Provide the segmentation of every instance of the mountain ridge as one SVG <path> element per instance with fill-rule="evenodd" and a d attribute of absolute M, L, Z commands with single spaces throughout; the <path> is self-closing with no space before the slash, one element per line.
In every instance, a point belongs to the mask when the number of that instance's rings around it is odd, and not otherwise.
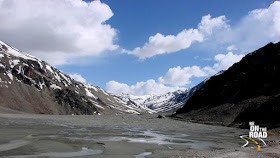
<path fill-rule="evenodd" d="M 124 99 L 125 100 L 133 102 L 137 106 L 141 106 L 150 109 L 154 113 L 174 113 L 175 111 L 183 106 L 193 94 L 193 93 L 201 87 L 208 79 L 206 79 L 197 85 L 191 88 L 189 88 L 185 90 L 180 90 L 180 89 L 175 91 L 166 93 L 161 95 L 149 95 L 142 97 L 144 96 L 135 96 L 127 94 L 121 94 L 115 96 L 117 96 Z"/>
<path fill-rule="evenodd" d="M 255 121 L 259 124 L 270 127 L 279 127 L 280 120 L 277 116 L 280 111 L 280 51 L 280 42 L 274 44 L 270 43 L 263 47 L 253 52 L 246 55 L 240 62 L 236 63 L 227 70 L 221 75 L 212 77 L 197 91 L 194 94 L 182 108 L 176 111 L 175 117 L 191 121 L 203 123 L 219 124 L 227 126 L 232 126 L 247 127 L 248 121 Z"/>
<path fill-rule="evenodd" d="M 126 113 L 131 113 L 135 114 L 144 113 L 149 113 L 150 111 L 142 107 L 134 108 L 130 104 L 98 87 L 88 83 L 83 83 L 76 81 L 67 75 L 43 61 L 37 58 L 10 46 L 4 42 L 0 41 L 0 100 L 0 106 L 10 109 L 30 113 L 55 114 L 103 114 Z"/>

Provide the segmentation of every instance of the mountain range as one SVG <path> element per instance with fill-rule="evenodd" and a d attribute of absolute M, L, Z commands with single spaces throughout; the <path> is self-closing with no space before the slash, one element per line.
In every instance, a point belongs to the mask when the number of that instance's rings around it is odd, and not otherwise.
<path fill-rule="evenodd" d="M 185 90 L 179 90 L 161 95 L 135 96 L 127 94 L 111 94 L 99 87 L 88 83 L 82 83 L 74 80 L 68 75 L 53 67 L 47 63 L 35 57 L 18 50 L 1 41 L 0 42 L 0 113 L 17 113 L 19 112 L 41 114 L 63 114 L 82 115 L 121 114 L 128 113 L 132 114 L 169 112 L 173 113 L 172 118 L 202 123 L 217 124 L 229 126 L 247 127 L 249 121 L 254 121 L 258 124 L 264 125 L 272 128 L 279 127 L 280 117 L 279 118 L 280 108 L 280 42 L 275 44 L 271 43 L 253 52 L 246 55 L 240 62 L 236 63 L 227 70 L 219 73 L 205 80 L 196 86 Z"/>
<path fill-rule="evenodd" d="M 69 76 L 45 62 L 35 57 L 25 53 L 1 41 L 0 42 L 0 111 L 11 112 L 21 112 L 43 114 L 84 114 L 88 115 L 95 114 L 114 114 L 129 113 L 133 114 L 167 112 L 175 112 L 177 109 L 182 107 L 187 100 L 191 97 L 194 92 L 202 86 L 204 82 L 192 88 L 185 90 L 179 90 L 162 95 L 135 96 L 127 94 L 123 94 L 117 95 L 108 93 L 104 89 L 88 83 L 83 83 L 76 81 Z"/>
<path fill-rule="evenodd" d="M 135 104 L 136 105 L 144 107 L 151 109 L 154 113 L 173 113 L 184 105 L 192 95 L 193 95 L 195 91 L 199 89 L 207 80 L 206 80 L 191 88 L 184 90 L 178 90 L 173 92 L 169 92 L 165 94 L 161 95 L 155 95 L 139 96 L 135 96 L 127 94 L 122 94 L 118 95 L 119 97 L 128 101 L 134 102 Z"/>
<path fill-rule="evenodd" d="M 118 97 L 107 92 L 101 88 L 91 84 L 83 83 L 76 81 L 66 74 L 53 67 L 47 63 L 35 57 L 18 50 L 1 41 L 0 42 L 0 111 L 11 112 L 21 112 L 43 114 L 85 114 L 89 115 L 94 114 L 112 114 L 131 113 L 135 114 L 144 113 L 151 113 L 153 110 L 139 106 L 135 107 L 133 102 L 127 102 L 121 98 Z"/>

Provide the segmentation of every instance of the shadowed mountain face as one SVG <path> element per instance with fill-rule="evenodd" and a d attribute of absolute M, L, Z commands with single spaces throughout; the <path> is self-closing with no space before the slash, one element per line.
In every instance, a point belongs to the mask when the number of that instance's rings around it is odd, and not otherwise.
<path fill-rule="evenodd" d="M 150 112 L 152 111 L 144 107 L 133 107 L 131 103 L 123 100 L 109 93 L 98 87 L 91 84 L 83 83 L 74 80 L 67 75 L 41 60 L 37 58 L 24 53 L 0 41 L 0 112 L 20 112 L 48 114 L 103 114 L 126 113 L 135 113 L 133 114 Z"/>
<path fill-rule="evenodd" d="M 198 122 L 210 123 L 226 125 L 239 126 L 243 127 L 248 124 L 249 121 L 254 121 L 260 124 L 272 127 L 279 126 L 280 122 L 279 112 L 280 114 L 280 42 L 275 44 L 271 43 L 262 48 L 247 55 L 239 62 L 235 64 L 226 71 L 220 75 L 211 77 L 201 88 L 194 93 L 194 94 L 182 108 L 177 111 L 175 117 L 177 117 Z"/>

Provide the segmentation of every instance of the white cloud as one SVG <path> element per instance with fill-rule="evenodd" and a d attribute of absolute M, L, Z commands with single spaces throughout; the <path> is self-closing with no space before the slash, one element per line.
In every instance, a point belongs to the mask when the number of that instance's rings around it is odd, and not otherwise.
<path fill-rule="evenodd" d="M 238 55 L 236 54 L 232 54 L 234 53 L 230 52 L 227 54 L 219 54 L 215 56 L 215 60 L 216 62 L 213 67 L 213 69 L 217 71 L 217 72 L 221 70 L 225 70 L 227 69 L 235 63 L 240 61 L 244 56 L 243 54 Z"/>
<path fill-rule="evenodd" d="M 160 83 L 166 84 L 170 84 L 176 86 L 181 86 L 192 83 L 191 82 L 190 79 L 193 77 L 204 77 L 209 75 L 203 71 L 199 66 L 186 67 L 182 68 L 179 65 L 178 67 L 170 68 L 167 73 L 166 73 L 164 77 L 161 77 L 158 79 Z"/>
<path fill-rule="evenodd" d="M 227 51 L 232 51 L 237 50 L 236 46 L 235 45 L 231 45 L 227 47 Z"/>
<path fill-rule="evenodd" d="M 131 54 L 135 55 L 142 59 L 148 58 L 156 55 L 176 52 L 190 47 L 192 43 L 197 42 L 203 42 L 204 40 L 204 36 L 207 35 L 211 35 L 214 30 L 218 30 L 222 28 L 225 28 L 230 27 L 226 24 L 226 20 L 225 16 L 221 16 L 216 18 L 211 18 L 210 14 L 203 17 L 202 18 L 201 22 L 198 26 L 198 29 L 185 29 L 176 35 L 169 35 L 165 36 L 160 33 L 155 34 L 157 35 L 151 36 L 149 37 L 149 41 L 142 47 L 138 47 L 131 51 L 127 50 L 123 50 L 124 53 Z"/>
<path fill-rule="evenodd" d="M 107 50 L 113 50 L 119 47 L 113 43 L 116 36 L 116 30 L 109 25 L 104 23 L 113 16 L 113 13 L 108 5 L 102 3 L 98 0 L 87 3 L 81 0 L 35 0 L 0 0 L 0 17 L 1 21 L 0 30 L 1 39 L 20 49 L 45 60 L 50 63 L 61 64 L 67 63 L 67 59 L 73 56 L 98 55 Z M 52 57 L 57 55 L 58 55 L 57 60 Z"/>
<path fill-rule="evenodd" d="M 54 52 L 56 51 L 48 53 L 41 51 L 35 51 L 31 53 L 34 54 L 41 59 L 47 62 L 48 62 L 48 64 L 54 65 L 58 65 L 71 64 L 70 61 L 70 59 L 75 55 L 71 54 L 70 54 L 62 52 Z"/>
<path fill-rule="evenodd" d="M 206 66 L 201 69 L 201 71 L 202 71 L 209 76 L 213 75 L 217 73 L 222 70 L 226 70 L 230 67 L 235 63 L 239 62 L 245 55 L 243 54 L 234 54 L 231 52 L 226 53 L 228 54 L 217 54 L 214 58 L 215 62 L 213 66 Z"/>
<path fill-rule="evenodd" d="M 215 18 L 211 18 L 211 15 L 209 14 L 207 15 L 202 17 L 201 23 L 198 26 L 199 31 L 205 35 L 213 35 L 211 34 L 215 31 L 226 29 L 229 29 L 230 27 L 227 23 L 226 17 L 224 16 L 220 16 Z"/>
<path fill-rule="evenodd" d="M 191 83 L 191 79 L 194 77 L 206 77 L 214 74 L 222 70 L 226 70 L 227 69 L 235 63 L 240 61 L 244 56 L 245 55 L 240 55 L 234 54 L 231 52 L 227 53 L 229 54 L 219 54 L 214 57 L 214 60 L 217 62 L 212 66 L 208 66 L 201 68 L 198 66 L 186 67 L 182 68 L 179 66 L 172 68 L 170 68 L 166 74 L 162 77 L 159 77 L 158 81 L 161 83 L 165 84 L 169 84 L 175 86 L 186 86 L 186 85 Z"/>
<path fill-rule="evenodd" d="M 244 52 L 250 52 L 255 50 L 265 45 L 270 42 L 278 42 L 280 39 L 280 2 L 278 1 L 273 2 L 268 8 L 258 9 L 254 10 L 250 12 L 245 16 L 235 25 L 229 28 L 222 31 L 215 32 L 215 36 L 214 36 L 207 42 L 210 43 L 212 42 L 214 47 L 219 47 L 222 45 L 235 45 L 234 49 L 230 50 L 230 47 L 228 47 L 228 51 L 231 51 L 235 49 L 238 49 Z"/>
<path fill-rule="evenodd" d="M 180 89 L 179 87 L 170 87 L 166 86 L 163 84 L 159 83 L 154 80 L 148 80 L 145 82 L 138 82 L 134 85 L 129 86 L 129 85 L 122 83 L 121 83 L 114 81 L 110 81 L 106 83 L 106 90 L 111 93 L 118 94 L 122 93 L 129 94 L 137 96 L 149 95 L 152 94 L 156 95 L 165 94 L 165 93 L 174 91 Z"/>
<path fill-rule="evenodd" d="M 82 75 L 75 73 L 71 73 L 73 74 L 69 74 L 70 77 L 75 80 L 83 83 L 86 83 L 86 79 L 81 76 Z"/>
<path fill-rule="evenodd" d="M 187 30 L 184 30 L 176 35 L 177 36 L 171 35 L 169 35 L 165 36 L 159 33 L 158 32 L 155 36 L 151 36 L 148 41 L 142 48 L 138 47 L 133 50 L 134 51 L 123 50 L 124 53 L 131 54 L 135 55 L 142 59 L 150 57 L 161 54 L 170 53 L 174 52 L 190 47 L 192 43 L 196 41 L 200 42 L 203 41 L 203 35 L 196 29 L 191 29 Z"/>

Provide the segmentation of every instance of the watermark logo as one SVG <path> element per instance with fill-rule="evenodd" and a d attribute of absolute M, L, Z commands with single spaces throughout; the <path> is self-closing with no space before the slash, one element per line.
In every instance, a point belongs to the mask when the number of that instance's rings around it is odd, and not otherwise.
<path fill-rule="evenodd" d="M 247 142 L 241 147 L 246 147 L 249 143 L 248 139 L 249 140 L 253 142 L 258 146 L 258 150 L 260 150 L 261 146 L 259 142 L 261 142 L 262 142 L 262 145 L 263 143 L 265 147 L 266 145 L 266 144 L 263 140 L 263 138 L 267 138 L 267 128 L 265 127 L 260 127 L 259 125 L 255 125 L 255 122 L 249 122 L 249 127 L 250 125 L 249 131 L 249 135 L 243 135 L 239 137 Z M 258 142 L 259 141 L 255 141 L 258 139 L 260 141 Z"/>

